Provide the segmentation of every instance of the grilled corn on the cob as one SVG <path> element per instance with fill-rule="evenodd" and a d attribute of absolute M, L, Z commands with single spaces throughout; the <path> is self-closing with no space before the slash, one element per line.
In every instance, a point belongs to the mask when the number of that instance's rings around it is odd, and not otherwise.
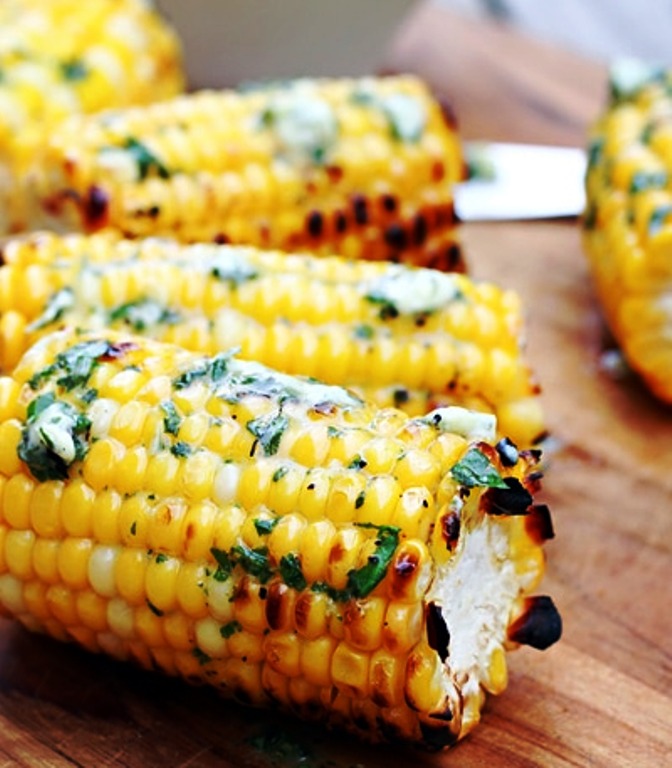
<path fill-rule="evenodd" d="M 196 92 L 162 104 L 73 118 L 51 133 L 35 160 L 27 179 L 29 201 L 26 224 L 35 229 L 42 227 L 89 232 L 110 226 L 131 237 L 151 235 L 173 236 L 186 241 L 218 241 L 375 259 L 387 259 L 457 270 L 462 268 L 452 197 L 452 185 L 464 172 L 456 130 L 420 80 L 407 76 L 356 80 L 297 80 L 242 91 Z"/>
<path fill-rule="evenodd" d="M 663 400 L 672 401 L 672 224 L 672 72 L 629 73 L 638 77 L 625 85 L 622 74 L 614 79 L 610 103 L 592 129 L 587 180 L 587 208 L 584 220 L 584 237 L 598 296 L 608 324 L 630 366 L 639 373 L 650 389 Z"/>
<path fill-rule="evenodd" d="M 539 481 L 536 452 L 518 451 L 510 441 L 493 442 L 493 417 L 451 407 L 411 420 L 399 411 L 373 409 L 343 389 L 287 376 L 226 354 L 208 357 L 135 336 L 64 331 L 43 338 L 28 351 L 11 376 L 0 379 L 0 607 L 28 627 L 195 681 L 205 681 L 250 704 L 273 704 L 356 731 L 368 738 L 410 740 L 437 747 L 452 743 L 476 725 L 486 691 L 499 692 L 506 686 L 505 649 L 523 642 L 543 649 L 559 638 L 561 623 L 550 597 L 529 597 L 543 573 L 543 541 L 553 535 L 548 510 L 532 501 Z"/>
<path fill-rule="evenodd" d="M 0 370 L 10 370 L 30 342 L 64 323 L 90 328 L 113 327 L 139 332 L 209 354 L 239 345 L 242 356 L 290 373 L 315 376 L 329 383 L 351 386 L 380 406 L 394 405 L 415 416 L 445 404 L 459 404 L 496 414 L 501 432 L 527 448 L 543 436 L 544 426 L 538 388 L 525 361 L 522 346 L 523 319 L 518 295 L 460 275 L 418 268 L 329 257 L 321 259 L 253 249 L 245 246 L 185 245 L 163 239 L 119 240 L 109 234 L 60 236 L 41 234 L 8 242 L 4 249 L 5 266 L 0 268 Z"/>
<path fill-rule="evenodd" d="M 171 28 L 145 0 L 98 0 L 91 2 L 76 0 L 3 0 L 0 7 L 0 166 L 3 194 L 7 198 L 0 207 L 0 224 L 5 231 L 12 219 L 22 214 L 19 210 L 8 210 L 8 206 L 15 203 L 14 174 L 20 174 L 34 151 L 35 144 L 63 118 L 72 114 L 88 113 L 102 109 L 139 104 L 174 96 L 183 89 L 184 83 L 179 42 Z"/>

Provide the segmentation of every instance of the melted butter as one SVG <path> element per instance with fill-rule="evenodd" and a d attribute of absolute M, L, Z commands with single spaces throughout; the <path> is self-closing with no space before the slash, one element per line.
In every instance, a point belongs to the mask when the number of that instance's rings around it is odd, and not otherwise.
<path fill-rule="evenodd" d="M 362 285 L 364 296 L 371 301 L 390 304 L 401 314 L 429 313 L 442 308 L 462 295 L 453 275 L 427 269 L 412 269 L 394 265 L 381 277 Z"/>

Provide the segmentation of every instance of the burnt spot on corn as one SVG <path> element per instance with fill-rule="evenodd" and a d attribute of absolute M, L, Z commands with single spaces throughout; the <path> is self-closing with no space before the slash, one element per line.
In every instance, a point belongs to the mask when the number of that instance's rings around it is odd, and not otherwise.
<path fill-rule="evenodd" d="M 480 502 L 481 508 L 486 514 L 499 515 L 524 515 L 528 513 L 533 501 L 532 495 L 517 478 L 507 477 L 502 479 L 507 488 L 490 487 L 482 494 Z"/>
<path fill-rule="evenodd" d="M 528 645 L 539 650 L 545 650 L 560 639 L 562 632 L 562 619 L 551 598 L 547 596 L 536 596 L 527 598 L 524 603 L 523 613 L 508 627 L 508 638 L 513 642 Z"/>
<path fill-rule="evenodd" d="M 380 199 L 380 204 L 383 210 L 387 213 L 395 213 L 398 207 L 398 203 L 397 198 L 393 195 L 388 193 L 382 195 Z"/>
<path fill-rule="evenodd" d="M 498 442 L 495 446 L 502 466 L 509 467 L 515 466 L 519 458 L 519 453 L 516 446 L 509 438 L 505 437 Z"/>
<path fill-rule="evenodd" d="M 333 215 L 333 223 L 335 232 L 340 235 L 346 232 L 348 228 L 348 219 L 346 213 L 341 210 L 337 210 Z"/>
<path fill-rule="evenodd" d="M 274 581 L 268 588 L 266 596 L 265 609 L 265 614 L 268 625 L 271 630 L 279 630 L 289 625 L 290 621 L 290 612 L 291 606 L 290 589 L 287 585 L 280 581 Z"/>
<path fill-rule="evenodd" d="M 325 167 L 325 171 L 329 179 L 332 183 L 336 184 L 341 181 L 344 175 L 344 171 L 342 167 L 337 165 L 329 165 Z"/>
<path fill-rule="evenodd" d="M 294 623 L 297 631 L 304 632 L 307 630 L 311 612 L 314 602 L 319 599 L 313 592 L 303 592 L 298 596 L 294 606 Z"/>
<path fill-rule="evenodd" d="M 324 232 L 324 218 L 321 212 L 315 210 L 308 213 L 306 220 L 306 230 L 311 238 L 318 238 L 322 236 Z"/>
<path fill-rule="evenodd" d="M 230 243 L 230 239 L 229 236 L 222 232 L 216 234 L 213 240 L 214 243 L 220 245 L 225 245 Z"/>
<path fill-rule="evenodd" d="M 368 223 L 369 219 L 368 203 L 367 198 L 362 195 L 356 195 L 351 198 L 351 203 L 355 221 L 358 225 L 363 226 Z"/>
<path fill-rule="evenodd" d="M 431 751 L 438 751 L 453 745 L 457 742 L 459 735 L 455 733 L 449 728 L 438 725 L 434 726 L 420 720 L 420 727 L 422 739 L 422 746 Z M 433 719 L 446 722 L 448 719 L 447 715 L 440 718 L 436 716 L 432 715 Z"/>
<path fill-rule="evenodd" d="M 427 220 L 422 213 L 418 213 L 413 220 L 412 233 L 412 237 L 413 245 L 420 247 L 425 243 L 428 232 L 428 227 Z"/>
<path fill-rule="evenodd" d="M 84 219 L 85 226 L 90 229 L 96 229 L 104 227 L 107 223 L 109 211 L 109 197 L 106 191 L 97 185 L 92 185 L 89 188 L 82 204 L 82 212 Z"/>
<path fill-rule="evenodd" d="M 431 178 L 433 182 L 438 183 L 442 181 L 445 177 L 445 166 L 443 162 L 437 159 L 432 165 L 431 172 Z"/>
<path fill-rule="evenodd" d="M 451 510 L 441 518 L 440 524 L 442 537 L 445 542 L 447 550 L 454 551 L 457 545 L 459 539 L 461 527 L 460 517 L 458 513 Z"/>
<path fill-rule="evenodd" d="M 445 662 L 449 655 L 450 633 L 440 606 L 432 602 L 427 605 L 425 620 L 427 636 L 427 641 L 430 647 L 437 652 L 442 662 Z"/>
<path fill-rule="evenodd" d="M 545 541 L 553 539 L 555 535 L 550 510 L 546 504 L 535 504 L 530 509 L 525 519 L 525 528 L 528 534 L 535 544 L 541 545 Z"/>
<path fill-rule="evenodd" d="M 384 233 L 384 240 L 389 247 L 398 250 L 404 250 L 408 244 L 408 238 L 405 230 L 399 223 L 394 223 L 387 227 Z"/>

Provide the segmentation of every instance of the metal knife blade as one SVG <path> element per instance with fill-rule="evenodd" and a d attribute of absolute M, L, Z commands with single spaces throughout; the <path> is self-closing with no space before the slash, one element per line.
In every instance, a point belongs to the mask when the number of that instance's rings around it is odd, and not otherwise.
<path fill-rule="evenodd" d="M 586 168 L 586 152 L 577 148 L 526 144 L 480 143 L 466 143 L 465 151 L 470 167 L 477 169 L 475 177 L 455 187 L 455 210 L 462 221 L 498 221 L 574 217 L 581 213 L 585 204 L 584 179 Z"/>

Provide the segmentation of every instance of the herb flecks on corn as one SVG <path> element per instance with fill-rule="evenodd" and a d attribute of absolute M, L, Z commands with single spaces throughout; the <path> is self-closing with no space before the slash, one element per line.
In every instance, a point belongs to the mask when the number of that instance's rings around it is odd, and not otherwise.
<path fill-rule="evenodd" d="M 589 166 L 586 183 L 587 207 L 584 219 L 584 239 L 598 296 L 607 322 L 627 361 L 656 395 L 665 401 L 672 402 L 672 208 L 672 76 L 669 72 L 631 65 L 618 67 L 613 76 L 610 102 L 591 130 L 589 152 Z"/>
<path fill-rule="evenodd" d="M 111 327 L 148 335 L 206 353 L 239 346 L 242 356 L 290 373 L 313 376 L 333 384 L 349 386 L 381 406 L 396 406 L 414 417 L 441 405 L 456 404 L 496 414 L 501 432 L 527 448 L 545 433 L 537 386 L 524 357 L 522 312 L 518 295 L 489 283 L 473 281 L 464 275 L 392 264 L 283 254 L 239 246 L 187 245 L 153 239 L 125 241 L 104 234 L 60 236 L 43 234 L 11 241 L 4 248 L 5 267 L 0 268 L 0 369 L 9 371 L 29 344 L 39 336 L 66 323 L 91 328 Z"/>
<path fill-rule="evenodd" d="M 98 0 L 91 2 L 76 0 L 3 0 L 0 6 L 0 170 L 4 198 L 0 218 L 0 230 L 16 226 L 23 214 L 17 199 L 17 184 L 14 174 L 21 174 L 39 142 L 56 124 L 69 115 L 146 103 L 175 96 L 184 88 L 180 45 L 173 31 L 145 0 Z"/>
<path fill-rule="evenodd" d="M 439 410 L 414 420 L 395 410 L 376 410 L 345 390 L 295 378 L 239 360 L 228 352 L 209 358 L 136 336 L 65 331 L 44 337 L 28 351 L 11 376 L 0 379 L 0 609 L 32 629 L 190 680 L 206 682 L 249 704 L 279 705 L 304 717 L 341 725 L 369 739 L 411 740 L 435 748 L 453 743 L 477 723 L 486 691 L 498 693 L 506 686 L 505 650 L 522 642 L 543 649 L 560 637 L 561 621 L 549 597 L 532 597 L 544 569 L 543 542 L 553 535 L 547 508 L 532 501 L 539 484 L 538 453 L 493 440 L 493 426 L 459 408 Z"/>
<path fill-rule="evenodd" d="M 91 232 L 109 226 L 132 238 L 149 235 L 174 236 L 185 241 L 219 241 L 376 260 L 387 259 L 459 271 L 463 269 L 453 205 L 453 184 L 464 175 L 457 131 L 420 80 L 406 76 L 374 79 L 286 81 L 240 91 L 196 92 L 165 103 L 72 119 L 51 134 L 29 174 L 30 210 L 26 224 L 33 229 L 42 227 Z"/>

